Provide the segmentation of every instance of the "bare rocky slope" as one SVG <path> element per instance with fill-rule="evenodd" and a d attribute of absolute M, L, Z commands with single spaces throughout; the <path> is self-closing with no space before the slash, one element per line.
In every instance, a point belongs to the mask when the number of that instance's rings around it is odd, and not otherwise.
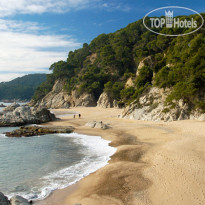
<path fill-rule="evenodd" d="M 67 94 L 67 93 L 64 89 L 65 82 L 64 81 L 59 79 L 59 80 L 56 81 L 51 91 L 41 100 L 36 103 L 33 101 L 30 102 L 29 105 L 33 106 L 50 108 L 54 109 L 63 108 L 69 108 L 71 105 L 72 107 L 79 106 L 83 106 L 87 107 L 96 106 L 96 101 L 92 95 L 90 94 L 85 93 L 79 96 L 76 91 L 72 91 L 71 95 Z"/>
<path fill-rule="evenodd" d="M 163 121 L 168 122 L 166 121 L 187 120 L 185 119 L 199 120 L 204 121 L 205 119 L 205 114 L 201 113 L 200 110 L 192 110 L 192 109 L 189 104 L 185 103 L 182 99 L 178 101 L 174 100 L 172 105 L 167 105 L 166 102 L 167 97 L 170 92 L 170 89 L 162 89 L 155 87 L 154 87 L 149 90 L 149 92 L 139 98 L 139 101 L 135 101 L 125 108 L 123 114 L 120 116 L 123 118 L 133 119 L 140 120 Z"/>

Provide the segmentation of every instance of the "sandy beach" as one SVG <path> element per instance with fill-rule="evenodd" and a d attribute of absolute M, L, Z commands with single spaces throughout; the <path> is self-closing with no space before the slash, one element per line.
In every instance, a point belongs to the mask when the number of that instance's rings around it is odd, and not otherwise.
<path fill-rule="evenodd" d="M 61 116 L 61 120 L 56 122 L 46 123 L 49 125 L 59 125 L 63 126 L 70 125 L 76 127 L 75 132 L 80 133 L 97 136 L 101 136 L 105 139 L 111 141 L 110 146 L 116 147 L 117 151 L 112 157 L 108 165 L 84 178 L 76 184 L 62 190 L 55 190 L 47 199 L 34 203 L 40 205 L 70 205 L 74 204 L 91 205 L 129 205 L 133 204 L 140 205 L 186 205 L 205 204 L 205 122 L 192 121 L 158 122 L 139 121 L 117 118 L 123 110 L 117 109 L 87 108 L 76 107 L 78 108 L 51 110 L 56 114 Z M 111 128 L 106 130 L 94 129 L 85 126 L 86 122 L 97 120 L 110 124 Z M 81 113 L 82 117 L 81 119 L 66 115 L 62 115 L 70 112 L 74 112 Z"/>

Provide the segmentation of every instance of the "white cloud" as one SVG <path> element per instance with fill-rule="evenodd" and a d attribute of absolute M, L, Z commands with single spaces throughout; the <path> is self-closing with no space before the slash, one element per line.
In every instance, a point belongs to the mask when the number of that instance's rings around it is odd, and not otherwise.
<path fill-rule="evenodd" d="M 121 10 L 122 11 L 129 11 L 129 8 L 120 2 L 115 0 L 106 0 L 108 1 L 100 0 L 0 0 L 0 73 L 0 81 L 7 81 L 29 72 L 45 72 L 45 68 L 47 68 L 54 62 L 61 60 L 66 60 L 68 52 L 81 46 L 81 43 L 67 35 L 51 35 L 49 34 L 50 29 L 36 22 L 28 22 L 12 20 L 5 20 L 4 17 L 11 17 L 17 14 L 32 14 L 55 13 L 65 13 L 71 11 L 85 9 L 103 9 L 107 11 Z M 41 34 L 46 32 L 47 34 Z"/>
<path fill-rule="evenodd" d="M 99 0 L 1 0 L 0 3 L 0 17 L 14 15 L 18 13 L 19 14 L 39 14 L 48 12 L 59 13 L 64 13 L 69 11 L 72 9 L 78 9 L 76 10 L 82 9 L 95 2 Z"/>
<path fill-rule="evenodd" d="M 110 12 L 117 11 L 115 10 L 120 11 L 127 12 L 131 10 L 131 7 L 126 4 L 126 2 L 117 0 L 107 0 L 106 3 L 103 3 L 103 1 L 99 1 L 97 2 L 95 7 L 99 7 L 97 8 L 103 9 Z"/>
<path fill-rule="evenodd" d="M 38 30 L 44 29 L 38 23 L 26 22 L 20 22 L 12 21 L 0 20 L 1 27 L 0 32 L 0 73 L 4 73 L 4 75 L 0 74 L 0 81 L 5 81 L 10 80 L 9 74 L 5 74 L 5 72 L 16 73 L 41 72 L 45 72 L 45 68 L 48 69 L 51 64 L 57 61 L 62 60 L 66 60 L 69 50 L 73 50 L 81 46 L 81 43 L 78 42 L 70 36 L 62 35 L 45 35 L 39 34 Z M 31 31 L 36 31 L 36 33 Z M 11 76 L 16 76 L 12 74 Z"/>
<path fill-rule="evenodd" d="M 64 36 L 38 35 L 26 34 L 11 32 L 0 32 L 0 43 L 1 47 L 0 52 L 0 71 L 21 71 L 19 72 L 26 71 L 40 71 L 45 68 L 47 68 L 54 62 L 62 59 L 65 60 L 67 56 L 68 51 L 78 47 L 81 45 L 74 40 L 68 39 Z M 58 51 L 51 51 L 56 48 L 65 50 L 60 52 Z"/>
<path fill-rule="evenodd" d="M 104 9 L 110 11 L 118 10 L 125 11 L 129 11 L 131 7 L 126 6 L 122 0 L 121 2 L 114 0 L 107 0 L 106 3 L 102 0 L 1 0 L 0 3 L 0 17 L 11 16 L 11 15 L 20 14 L 32 14 L 53 13 L 64 13 L 75 10 L 79 10 L 91 8 L 97 8 Z"/>
<path fill-rule="evenodd" d="M 48 28 L 42 25 L 40 25 L 36 22 L 26 22 L 22 21 L 10 20 L 0 19 L 0 29 L 1 33 L 3 31 L 22 32 L 27 33 L 31 33 L 40 31 L 44 31 L 48 29 Z"/>

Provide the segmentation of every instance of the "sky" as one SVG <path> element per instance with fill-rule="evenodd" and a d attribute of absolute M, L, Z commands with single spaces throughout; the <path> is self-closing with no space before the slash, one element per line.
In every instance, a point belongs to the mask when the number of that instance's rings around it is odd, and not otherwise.
<path fill-rule="evenodd" d="M 9 81 L 17 77 L 32 73 L 48 73 L 50 65 L 60 60 L 66 60 L 69 51 L 80 48 L 85 43 L 90 43 L 92 39 L 103 33 L 110 33 L 125 27 L 130 23 L 134 22 L 142 18 L 150 11 L 157 8 L 167 6 L 181 6 L 190 8 L 200 12 L 205 12 L 205 0 L 194 1 L 186 0 L 136 0 L 0 0 L 0 82 L 4 81 Z"/>

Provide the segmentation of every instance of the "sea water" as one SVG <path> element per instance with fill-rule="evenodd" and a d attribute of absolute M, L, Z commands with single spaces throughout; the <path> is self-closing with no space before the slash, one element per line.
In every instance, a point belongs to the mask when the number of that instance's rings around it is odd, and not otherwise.
<path fill-rule="evenodd" d="M 42 199 L 48 196 L 53 190 L 67 187 L 107 164 L 110 157 L 115 152 L 115 148 L 109 146 L 109 141 L 104 140 L 99 136 L 89 136 L 75 133 L 67 134 L 56 134 L 25 138 L 8 138 L 3 133 L 14 129 L 16 128 L 0 128 L 0 191 L 10 197 L 17 194 L 29 199 Z"/>

